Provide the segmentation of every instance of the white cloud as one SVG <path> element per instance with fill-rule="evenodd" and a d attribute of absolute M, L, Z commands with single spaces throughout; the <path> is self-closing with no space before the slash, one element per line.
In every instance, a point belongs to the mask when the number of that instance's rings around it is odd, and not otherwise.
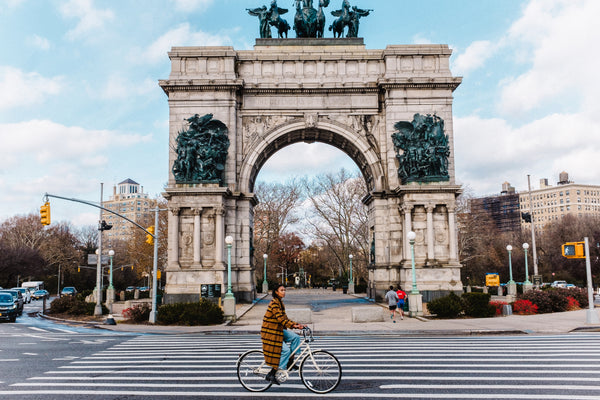
<path fill-rule="evenodd" d="M 67 38 L 71 40 L 75 40 L 88 33 L 102 28 L 106 22 L 114 18 L 114 13 L 109 9 L 99 9 L 94 7 L 93 0 L 70 0 L 60 6 L 60 11 L 64 17 L 78 19 L 77 26 L 67 32 Z"/>
<path fill-rule="evenodd" d="M 118 132 L 105 130 L 90 130 L 79 127 L 70 127 L 46 120 L 33 120 L 25 122 L 6 124 L 0 124 L 0 136 L 2 143 L 0 147 L 0 172 L 7 168 L 22 165 L 38 166 L 48 174 L 48 166 L 58 167 L 66 164 L 75 169 L 98 167 L 106 164 L 107 158 L 97 156 L 110 147 L 129 146 L 150 140 L 148 136 L 144 136 L 132 134 L 123 134 Z"/>
<path fill-rule="evenodd" d="M 34 72 L 27 73 L 15 68 L 6 66 L 0 66 L 0 109 L 8 109 L 40 103 L 48 96 L 58 94 L 62 88 L 62 77 L 47 78 L 42 76 L 38 73 Z"/>
<path fill-rule="evenodd" d="M 459 75 L 467 75 L 470 71 L 481 68 L 490 57 L 495 53 L 497 46 L 491 42 L 486 40 L 476 41 L 470 44 L 468 48 L 463 53 L 458 55 L 454 61 L 452 70 Z"/>
<path fill-rule="evenodd" d="M 487 119 L 474 116 L 454 119 L 454 133 L 455 155 L 458 181 L 467 182 L 480 194 L 499 192 L 501 183 L 508 180 L 518 188 L 523 188 L 526 175 L 530 173 L 539 177 L 555 178 L 548 175 L 565 170 L 591 182 L 600 182 L 600 172 L 590 166 L 595 165 L 600 157 L 600 143 L 594 133 L 600 131 L 600 121 L 589 118 L 582 114 L 552 114 L 519 127 L 512 126 L 507 121 L 499 118 Z"/>
<path fill-rule="evenodd" d="M 164 34 L 146 48 L 142 56 L 145 61 L 153 63 L 165 61 L 167 52 L 174 46 L 217 46 L 231 43 L 231 39 L 227 36 L 221 35 L 213 35 L 200 31 L 195 32 L 190 27 L 189 23 L 184 23 L 171 30 Z"/>
<path fill-rule="evenodd" d="M 213 0 L 172 0 L 175 4 L 175 8 L 180 11 L 188 12 L 197 10 L 198 9 L 207 7 L 212 6 Z"/>
<path fill-rule="evenodd" d="M 597 93 L 600 89 L 600 82 L 597 78 L 597 70 L 600 63 L 600 54 L 594 50 L 600 40 L 600 26 L 597 22 L 597 17 L 600 13 L 600 2 L 593 0 L 532 0 L 525 9 L 521 18 L 510 28 L 507 41 L 516 46 L 516 54 L 526 54 L 531 64 L 530 68 L 518 76 L 507 79 L 504 83 L 500 104 L 500 110 L 505 113 L 523 113 L 557 104 L 568 103 L 598 113 Z"/>
<path fill-rule="evenodd" d="M 275 153 L 263 166 L 258 176 L 258 180 L 265 181 L 284 181 L 293 177 L 309 176 L 329 172 L 336 173 L 342 168 L 352 171 L 357 170 L 358 166 L 344 153 L 340 150 L 332 146 L 319 142 L 311 144 L 303 143 L 296 143 L 285 147 Z"/>
<path fill-rule="evenodd" d="M 417 34 L 413 36 L 412 42 L 415 44 L 432 44 L 432 41 L 424 36 L 420 34 Z"/>
<path fill-rule="evenodd" d="M 27 39 L 28 44 L 34 47 L 44 50 L 49 50 L 51 46 L 50 42 L 48 39 L 35 34 L 34 34 Z"/>

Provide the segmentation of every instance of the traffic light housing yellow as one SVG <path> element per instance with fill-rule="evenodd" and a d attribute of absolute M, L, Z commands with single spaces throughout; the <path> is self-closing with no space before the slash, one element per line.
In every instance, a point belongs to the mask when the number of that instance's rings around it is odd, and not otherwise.
<path fill-rule="evenodd" d="M 161 279 L 161 270 L 157 270 L 157 279 Z"/>
<path fill-rule="evenodd" d="M 154 234 L 155 230 L 154 226 L 151 226 L 147 228 L 147 231 L 151 233 L 149 234 L 147 234 L 146 237 L 146 243 L 153 245 L 154 243 L 154 239 L 152 235 Z"/>
<path fill-rule="evenodd" d="M 40 220 L 42 225 L 50 225 L 51 223 L 51 215 L 50 204 L 49 202 L 45 202 L 40 208 Z"/>
<path fill-rule="evenodd" d="M 561 246 L 561 253 L 563 257 L 570 258 L 585 258 L 584 245 L 585 242 L 567 242 Z"/>

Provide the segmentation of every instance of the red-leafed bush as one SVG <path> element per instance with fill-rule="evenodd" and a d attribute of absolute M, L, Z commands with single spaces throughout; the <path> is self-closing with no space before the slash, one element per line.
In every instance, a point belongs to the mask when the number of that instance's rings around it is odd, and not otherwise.
<path fill-rule="evenodd" d="M 568 302 L 567 306 L 567 310 L 570 311 L 576 310 L 580 308 L 580 304 L 579 303 L 574 297 L 570 296 L 567 297 Z"/>
<path fill-rule="evenodd" d="M 513 303 L 513 311 L 515 314 L 526 315 L 532 315 L 537 314 L 538 310 L 538 306 L 534 304 L 529 300 L 521 299 L 519 299 Z"/>
<path fill-rule="evenodd" d="M 501 301 L 491 301 L 490 304 L 491 305 L 494 307 L 495 307 L 495 315 L 498 316 L 502 315 L 503 306 L 508 304 L 508 303 Z"/>

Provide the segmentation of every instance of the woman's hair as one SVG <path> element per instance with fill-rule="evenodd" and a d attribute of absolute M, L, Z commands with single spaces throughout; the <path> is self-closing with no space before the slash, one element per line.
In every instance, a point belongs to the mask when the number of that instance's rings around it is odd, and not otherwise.
<path fill-rule="evenodd" d="M 272 291 L 272 297 L 275 298 L 280 298 L 276 292 L 277 292 L 280 287 L 284 287 L 286 286 L 282 284 L 278 284 Z"/>

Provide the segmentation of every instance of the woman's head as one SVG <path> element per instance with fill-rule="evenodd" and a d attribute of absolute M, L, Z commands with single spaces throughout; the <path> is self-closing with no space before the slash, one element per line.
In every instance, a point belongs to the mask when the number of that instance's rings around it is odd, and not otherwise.
<path fill-rule="evenodd" d="M 279 284 L 273 289 L 272 294 L 273 298 L 277 298 L 281 299 L 285 297 L 285 293 L 286 289 L 284 285 L 283 284 Z"/>

